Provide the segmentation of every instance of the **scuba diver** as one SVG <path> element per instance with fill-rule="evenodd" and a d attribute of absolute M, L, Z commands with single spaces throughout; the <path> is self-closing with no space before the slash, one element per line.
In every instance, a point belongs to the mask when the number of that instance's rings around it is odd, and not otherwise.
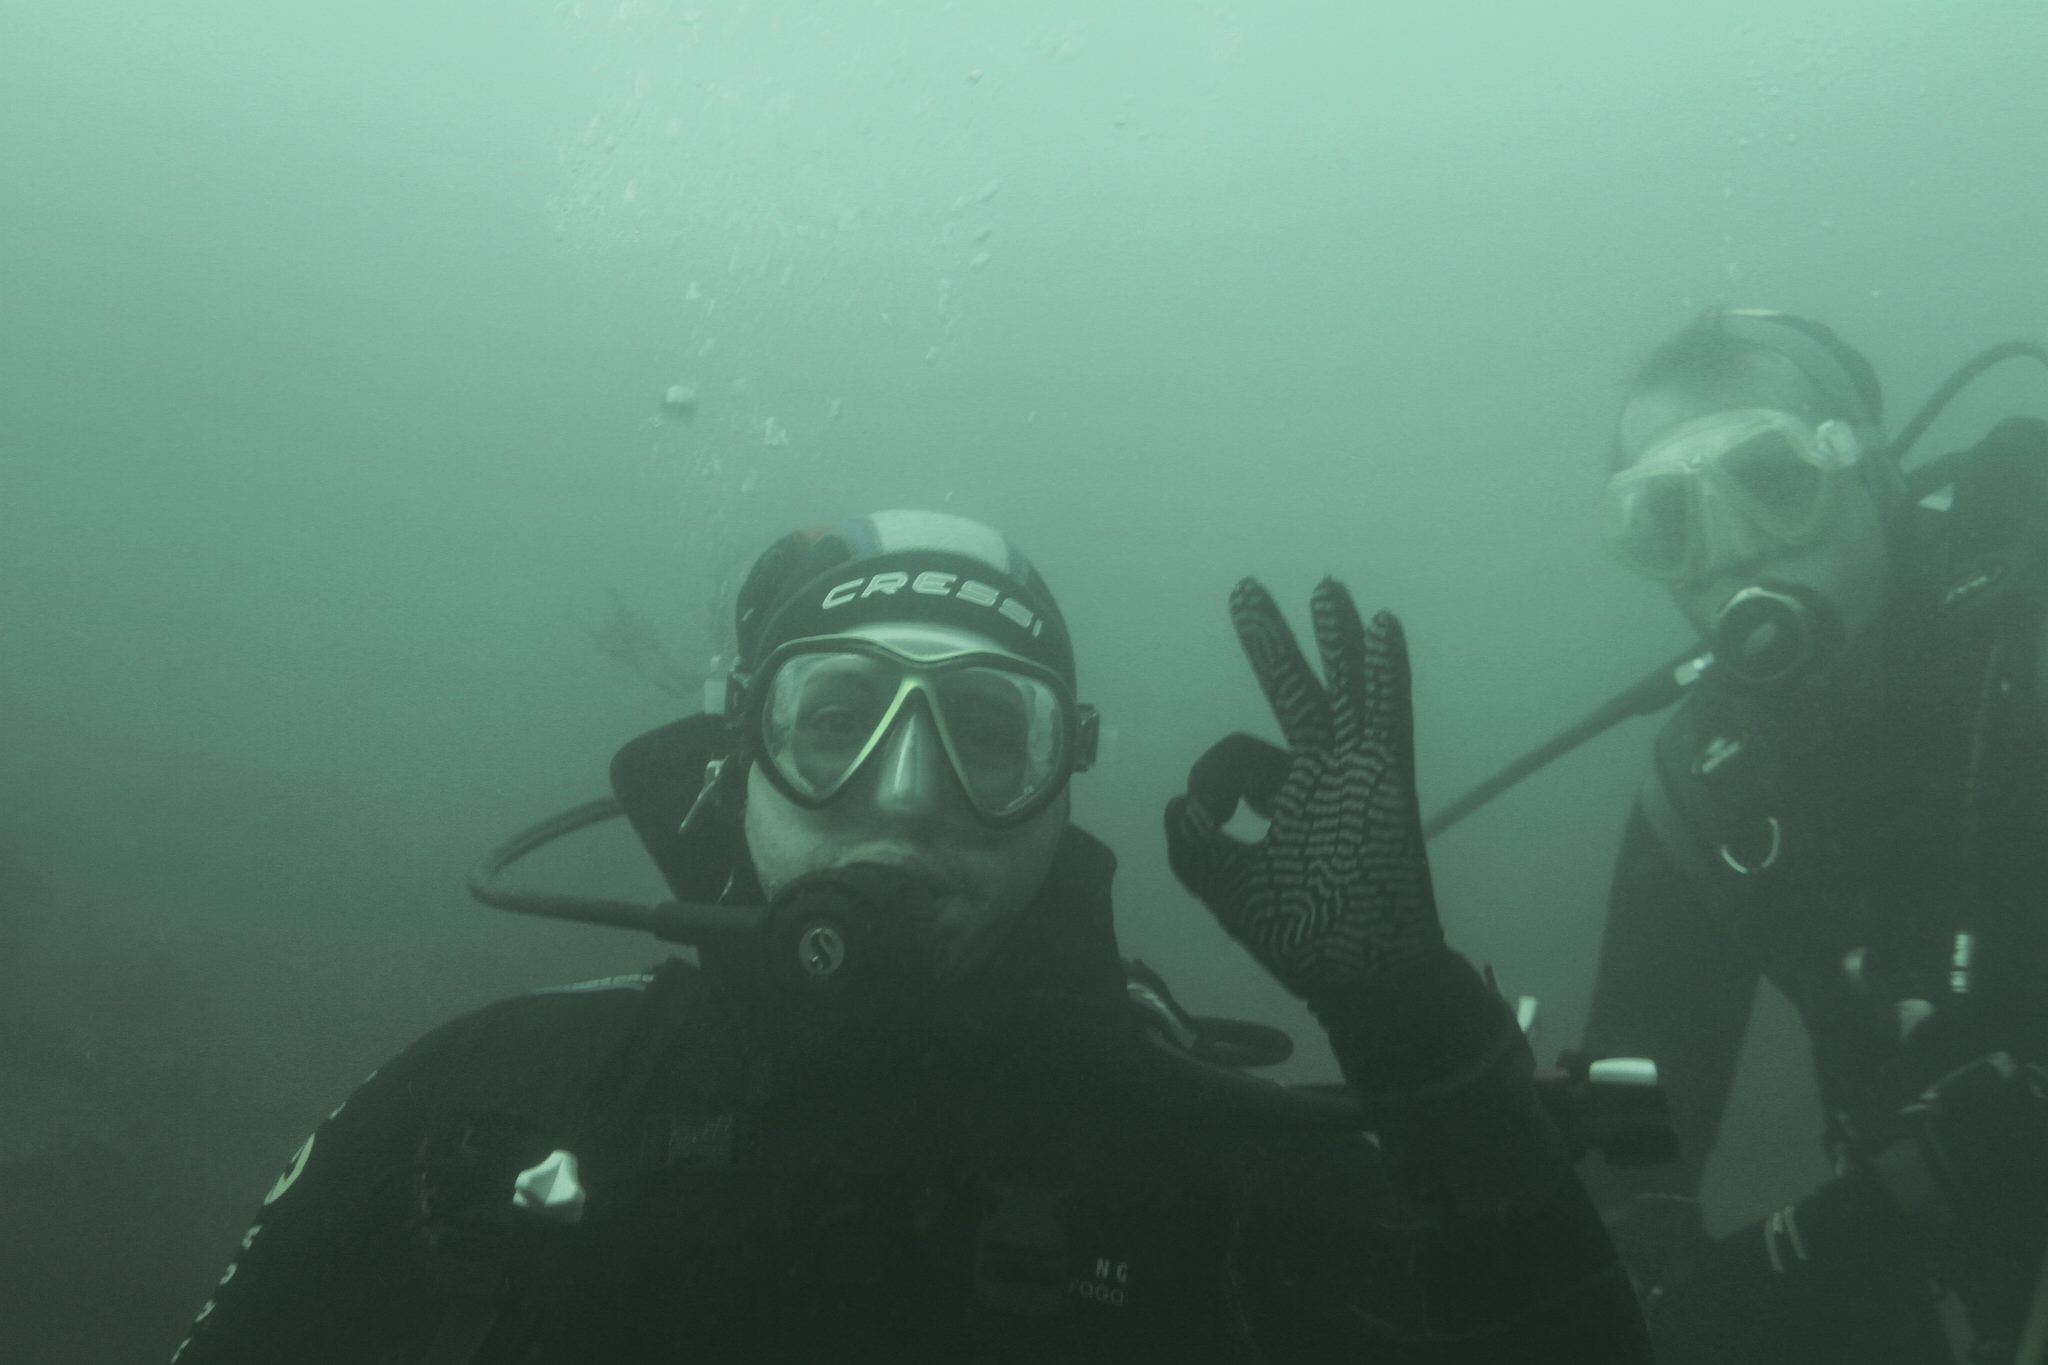
<path fill-rule="evenodd" d="M 2041 673 L 2048 646 L 2048 422 L 2006 419 L 1972 448 L 1906 474 L 1901 457 L 1954 394 L 1992 362 L 2042 349 L 2012 342 L 1976 357 L 1890 442 L 1878 380 L 1869 362 L 1820 322 L 1787 313 L 1715 308 L 1666 342 L 1636 376 L 1620 412 L 1604 510 L 1609 546 L 1626 567 L 1665 586 L 1711 655 L 1663 730 L 1619 855 L 1584 1048 L 1657 1058 L 1684 1156 L 1660 1170 L 1590 1177 L 1645 1299 L 1660 1361 L 1945 1362 L 1964 1343 L 1971 1361 L 2040 1363 L 2048 1342 L 2048 752 Z M 1697 1192 L 1729 1097 L 1758 981 L 1767 980 L 1797 1008 L 1811 1043 L 1834 1179 L 1760 1222 L 1711 1240 L 1701 1231 Z"/>
<path fill-rule="evenodd" d="M 505 890 L 493 878 L 527 849 L 605 814 L 599 802 L 518 837 L 485 860 L 472 884 L 492 905 L 649 928 L 698 950 L 641 974 L 510 999 L 441 1028 L 382 1068 L 318 1128 L 279 1179 L 178 1362 L 886 1361 L 1648 1361 L 1648 1343 L 1627 1276 L 1572 1169 L 1573 1145 L 1542 1102 L 1515 1014 L 1442 938 L 1416 817 L 1406 645 L 1392 615 L 1361 621 L 1344 587 L 1328 579 L 1313 594 L 1317 670 L 1262 587 L 1246 579 L 1230 599 L 1234 623 L 1289 746 L 1236 735 L 1202 757 L 1166 817 L 1171 863 L 1185 884 L 1327 1027 L 1348 1084 L 1305 1095 L 1218 1063 L 1247 1038 L 1177 1009 L 1157 978 L 1120 962 L 1111 917 L 1112 853 L 1068 822 L 1069 778 L 1090 766 L 1098 718 L 1078 700 L 1070 636 L 1042 578 L 997 531 L 947 514 L 890 511 L 783 538 L 759 559 L 737 597 L 738 653 L 722 712 L 687 717 L 626 745 L 612 764 L 615 798 L 678 899 L 650 908 Z M 1271 819 L 1255 843 L 1222 832 L 1241 801 Z"/>

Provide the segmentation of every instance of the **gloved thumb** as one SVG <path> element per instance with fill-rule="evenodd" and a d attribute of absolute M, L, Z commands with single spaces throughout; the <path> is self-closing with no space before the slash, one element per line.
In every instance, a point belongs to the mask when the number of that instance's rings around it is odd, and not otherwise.
<path fill-rule="evenodd" d="M 1188 793 L 1219 828 L 1230 820 L 1241 801 L 1262 817 L 1268 817 L 1293 761 L 1287 750 L 1247 733 L 1237 731 L 1215 744 L 1196 761 L 1189 774 Z"/>

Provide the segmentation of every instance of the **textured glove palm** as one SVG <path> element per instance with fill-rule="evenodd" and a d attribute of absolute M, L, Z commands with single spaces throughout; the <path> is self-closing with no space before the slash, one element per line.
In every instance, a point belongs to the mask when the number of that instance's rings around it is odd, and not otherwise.
<path fill-rule="evenodd" d="M 1212 748 L 1191 771 L 1188 795 L 1171 800 L 1166 815 L 1169 860 L 1177 876 L 1285 987 L 1308 999 L 1379 982 L 1414 969 L 1441 951 L 1443 942 L 1424 849 L 1415 791 L 1410 679 L 1404 634 L 1397 619 L 1383 611 L 1364 626 L 1346 588 L 1326 578 L 1312 595 L 1312 616 L 1324 677 L 1313 672 L 1274 600 L 1256 581 L 1245 579 L 1229 600 L 1233 625 L 1287 740 L 1286 752 L 1246 734 L 1233 735 Z M 1248 844 L 1222 831 L 1241 799 L 1271 821 L 1260 841 Z"/>

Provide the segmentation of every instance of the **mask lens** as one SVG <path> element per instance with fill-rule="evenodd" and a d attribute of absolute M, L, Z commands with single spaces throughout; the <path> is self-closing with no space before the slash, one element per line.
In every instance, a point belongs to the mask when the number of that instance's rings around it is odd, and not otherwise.
<path fill-rule="evenodd" d="M 1766 429 L 1732 446 L 1720 457 L 1720 467 L 1751 504 L 1752 513 L 1766 528 L 1783 534 L 1799 532 L 1812 525 L 1822 504 L 1823 472 L 1783 430 Z"/>
<path fill-rule="evenodd" d="M 883 726 L 898 690 L 898 672 L 878 660 L 852 653 L 800 654 L 787 660 L 773 675 L 763 709 L 762 732 L 766 757 L 799 794 L 814 800 L 826 800 L 844 784 Z"/>
<path fill-rule="evenodd" d="M 1637 572 L 1653 578 L 1681 579 L 1715 561 L 1732 515 L 1750 528 L 1738 541 L 1758 534 L 1782 546 L 1803 546 L 1823 528 L 1833 503 L 1837 470 L 1848 468 L 1861 456 L 1853 433 L 1840 423 L 1826 423 L 1818 433 L 1791 415 L 1765 408 L 1716 414 L 1683 425 L 1647 450 L 1641 463 L 1614 476 L 1608 484 L 1606 516 L 1609 544 L 1619 559 Z"/>
<path fill-rule="evenodd" d="M 969 666 L 943 672 L 932 682 L 938 711 L 960 779 L 975 806 L 998 818 L 1024 808 L 1057 780 L 1070 747 L 1066 731 L 1066 711 L 1052 687 L 1042 680 L 988 666 Z"/>
<path fill-rule="evenodd" d="M 1640 573 L 1666 577 L 1683 571 L 1692 539 L 1692 492 L 1690 476 L 1682 470 L 1653 468 L 1624 471 L 1609 481 L 1605 509 L 1608 541 L 1613 552 L 1626 565 Z"/>
<path fill-rule="evenodd" d="M 829 650 L 794 654 L 767 678 L 760 723 L 764 757 L 799 798 L 821 804 L 836 795 L 898 722 L 907 688 L 923 692 L 956 775 L 973 805 L 986 817 L 999 820 L 1025 810 L 1065 778 L 1074 746 L 1062 693 L 1048 681 L 997 666 L 969 662 L 921 664 L 871 652 Z"/>

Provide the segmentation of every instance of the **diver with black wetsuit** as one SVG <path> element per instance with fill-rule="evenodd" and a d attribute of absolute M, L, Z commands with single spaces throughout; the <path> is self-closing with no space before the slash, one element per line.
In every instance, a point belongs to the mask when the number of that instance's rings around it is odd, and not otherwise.
<path fill-rule="evenodd" d="M 224 1362 L 869 1361 L 1647 1361 L 1648 1346 L 1626 1277 L 1531 1082 L 1531 1059 L 1509 1009 L 1442 940 L 1416 822 L 1405 645 L 1390 615 L 1362 624 L 1342 586 L 1326 581 L 1313 600 L 1322 675 L 1305 660 L 1271 598 L 1248 579 L 1233 596 L 1233 619 L 1290 744 L 1286 751 L 1240 735 L 1210 751 L 1167 813 L 1169 852 L 1181 878 L 1329 1027 L 1356 1122 L 1308 1122 L 1172 1061 L 1135 1018 L 1111 923 L 1112 854 L 1067 822 L 1067 780 L 1090 759 L 1095 716 L 1075 700 L 1072 648 L 1044 582 L 995 531 L 938 513 L 884 513 L 784 540 L 763 556 L 739 597 L 740 658 L 724 715 L 686 719 L 627 746 L 613 767 L 619 800 L 682 902 L 659 912 L 704 926 L 699 963 L 503 1002 L 440 1029 L 381 1070 L 326 1121 L 293 1160 L 177 1359 L 184 1365 Z M 1257 844 L 1220 831 L 1241 799 L 1272 815 Z"/>
<path fill-rule="evenodd" d="M 1931 1363 L 1952 1359 L 1951 1336 L 1970 1338 L 1973 1361 L 2038 1363 L 2048 1322 L 2048 688 L 2048 422 L 2009 419 L 1945 467 L 1952 494 L 1939 509 L 1918 498 L 1935 480 L 1903 478 L 1897 458 L 1926 422 L 1887 446 L 1879 385 L 1867 361 L 1822 325 L 1794 315 L 1717 308 L 1666 343 L 1637 377 L 1621 415 L 1607 505 L 1610 545 L 1629 568 L 1664 584 L 1713 649 L 1714 664 L 1665 727 L 1619 855 L 1585 1049 L 1656 1057 L 1685 1154 L 1678 1165 L 1625 1178 L 1603 1172 L 1596 1187 L 1645 1291 L 1661 1361 Z M 1835 1180 L 1758 1223 L 1711 1241 L 1700 1230 L 1697 1199 L 1761 979 L 1794 1003 L 1810 1037 Z M 2041 351 L 2017 342 L 1981 359 Z"/>

